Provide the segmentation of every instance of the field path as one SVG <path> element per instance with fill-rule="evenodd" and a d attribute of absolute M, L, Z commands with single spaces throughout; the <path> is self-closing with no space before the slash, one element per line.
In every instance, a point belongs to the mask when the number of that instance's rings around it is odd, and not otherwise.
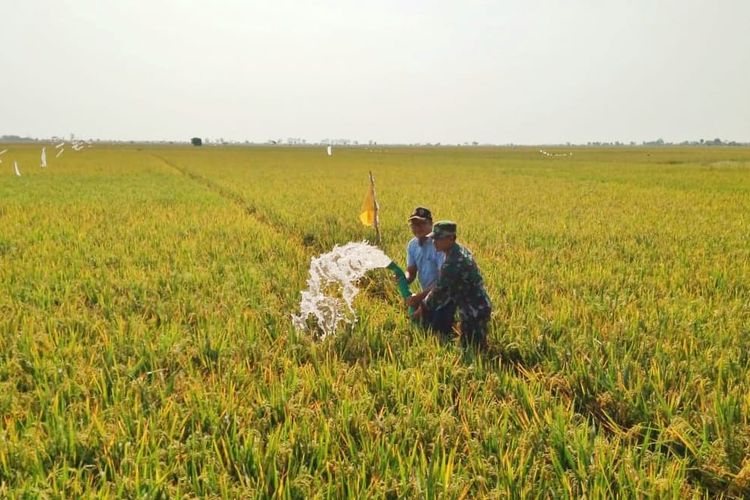
<path fill-rule="evenodd" d="M 290 237 L 292 234 L 287 231 L 281 226 L 272 221 L 241 195 L 215 182 L 208 178 L 175 163 L 159 155 L 151 153 L 151 156 L 159 160 L 166 165 L 196 182 L 201 184 L 222 197 L 235 203 L 242 207 L 246 214 L 253 217 L 277 233 Z"/>

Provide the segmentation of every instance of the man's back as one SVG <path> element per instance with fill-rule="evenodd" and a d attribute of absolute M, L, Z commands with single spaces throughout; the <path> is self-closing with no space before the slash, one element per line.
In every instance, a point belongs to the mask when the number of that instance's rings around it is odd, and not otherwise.
<path fill-rule="evenodd" d="M 484 285 L 482 276 L 470 251 L 456 242 L 447 252 L 441 278 L 437 283 L 436 288 L 429 298 L 430 306 L 437 307 L 452 299 L 458 306 L 463 316 L 475 317 L 489 315 L 490 303 Z"/>

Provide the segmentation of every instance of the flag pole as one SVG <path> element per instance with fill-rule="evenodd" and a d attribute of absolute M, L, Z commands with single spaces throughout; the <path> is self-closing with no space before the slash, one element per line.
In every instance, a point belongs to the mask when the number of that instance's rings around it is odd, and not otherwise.
<path fill-rule="evenodd" d="M 373 175 L 371 171 L 369 171 L 369 176 L 371 184 L 372 194 L 373 192 L 373 198 L 375 209 L 374 221 L 374 225 L 376 232 L 377 242 L 379 246 L 381 243 L 381 235 L 379 225 L 379 205 L 377 201 L 375 187 L 375 183 Z"/>

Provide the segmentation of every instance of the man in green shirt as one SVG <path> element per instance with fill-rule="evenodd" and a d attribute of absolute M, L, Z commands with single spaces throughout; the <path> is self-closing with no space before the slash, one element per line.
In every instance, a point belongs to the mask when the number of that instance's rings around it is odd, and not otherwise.
<path fill-rule="evenodd" d="M 472 255 L 469 250 L 456 242 L 456 223 L 451 221 L 441 221 L 434 224 L 433 231 L 428 235 L 433 239 L 436 250 L 445 254 L 445 261 L 440 270 L 440 274 L 434 286 L 414 313 L 415 317 L 419 317 L 441 307 L 451 301 L 455 304 L 459 314 L 462 346 L 473 345 L 485 350 L 487 346 L 487 331 L 491 313 L 491 303 L 485 289 L 482 276 Z"/>

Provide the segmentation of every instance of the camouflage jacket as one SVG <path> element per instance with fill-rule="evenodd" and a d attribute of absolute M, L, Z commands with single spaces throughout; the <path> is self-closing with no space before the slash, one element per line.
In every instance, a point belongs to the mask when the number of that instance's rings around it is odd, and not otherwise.
<path fill-rule="evenodd" d="M 491 310 L 491 304 L 483 283 L 483 279 L 472 255 L 469 250 L 456 243 L 446 252 L 445 261 L 441 267 L 439 276 L 434 288 L 424 301 L 428 310 L 438 309 L 451 301 L 455 303 L 462 321 L 468 320 L 489 318 Z"/>

